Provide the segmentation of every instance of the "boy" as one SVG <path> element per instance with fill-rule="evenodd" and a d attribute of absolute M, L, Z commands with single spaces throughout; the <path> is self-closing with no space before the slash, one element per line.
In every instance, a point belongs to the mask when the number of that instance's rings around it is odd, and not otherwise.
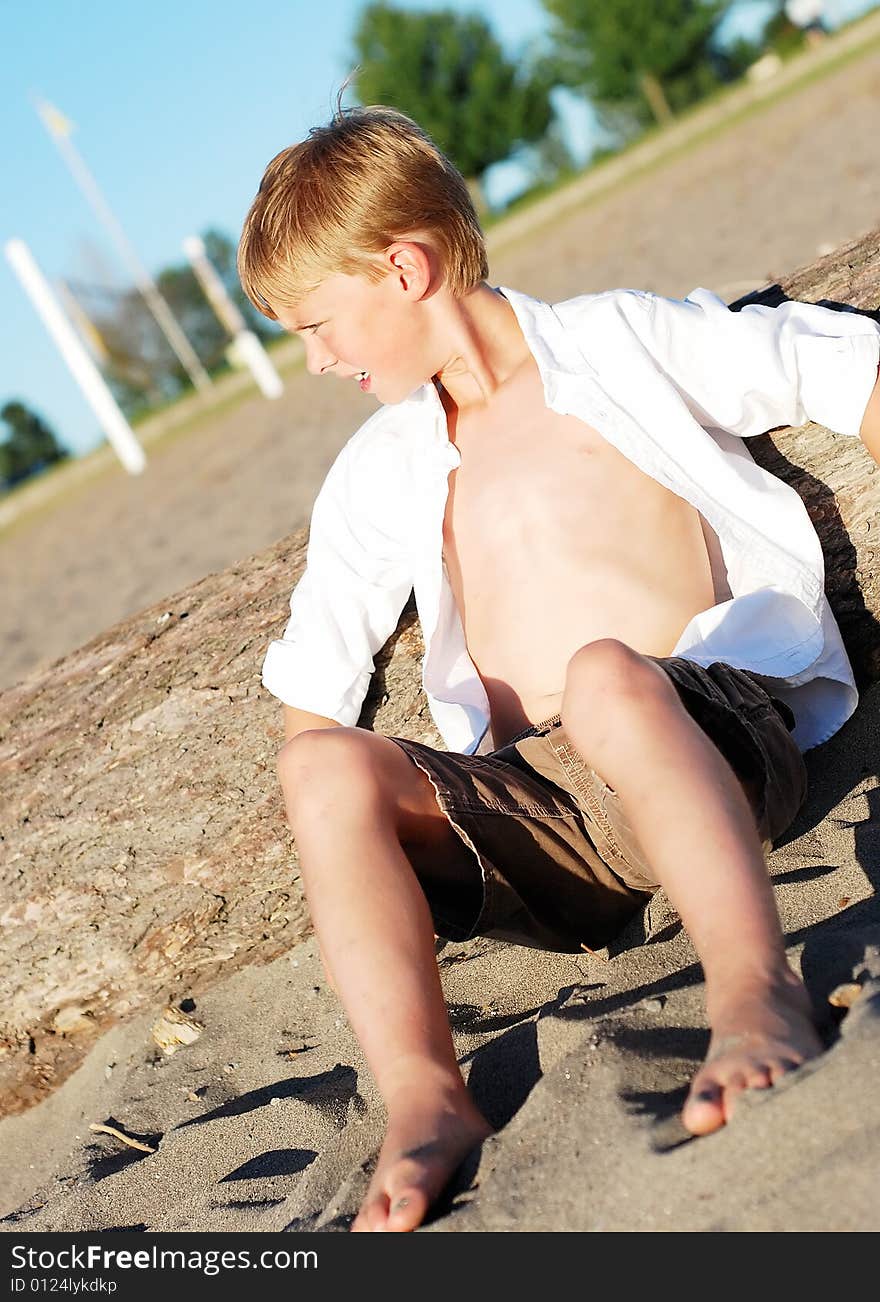
<path fill-rule="evenodd" d="M 291 620 L 264 660 L 263 684 L 284 702 L 286 739 L 278 769 L 321 952 L 387 1107 L 388 1131 L 354 1230 L 413 1230 L 468 1151 L 491 1132 L 465 1087 L 456 1062 L 435 957 L 435 933 L 457 941 L 479 933 L 565 952 L 605 945 L 661 885 L 680 914 L 704 967 L 712 1044 L 683 1109 L 684 1125 L 698 1135 L 722 1126 L 744 1088 L 764 1088 L 820 1051 L 804 985 L 788 966 L 763 851 L 792 821 L 806 793 L 801 751 L 828 738 L 856 708 L 852 672 L 824 595 L 822 551 L 799 497 L 752 462 L 742 438 L 812 418 L 880 449 L 879 329 L 867 317 L 794 303 L 733 312 L 705 289 L 681 303 L 625 290 L 584 296 L 555 306 L 488 284 L 484 241 L 463 179 L 414 122 L 388 108 L 348 109 L 270 162 L 244 228 L 239 254 L 240 279 L 254 304 L 304 340 L 309 371 L 355 381 L 384 404 L 348 443 L 329 472 L 313 510 L 307 568 L 291 599 Z M 392 632 L 413 587 L 425 638 L 424 688 L 447 751 L 355 728 L 377 652 Z"/>

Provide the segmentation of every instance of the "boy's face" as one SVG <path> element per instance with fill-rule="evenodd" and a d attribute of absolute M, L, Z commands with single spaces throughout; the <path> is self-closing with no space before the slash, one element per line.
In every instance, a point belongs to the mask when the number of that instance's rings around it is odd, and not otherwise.
<path fill-rule="evenodd" d="M 417 319 L 416 304 L 392 270 L 377 285 L 359 275 L 332 274 L 294 308 L 274 308 L 281 326 L 303 338 L 308 369 L 314 375 L 330 374 L 359 384 L 361 390 L 375 395 L 383 403 L 399 403 L 433 375 L 419 341 L 424 332 L 424 320 Z"/>

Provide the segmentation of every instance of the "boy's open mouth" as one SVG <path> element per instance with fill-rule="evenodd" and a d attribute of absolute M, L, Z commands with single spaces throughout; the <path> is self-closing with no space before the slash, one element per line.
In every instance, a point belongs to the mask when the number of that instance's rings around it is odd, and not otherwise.
<path fill-rule="evenodd" d="M 371 377 L 369 372 L 365 371 L 358 372 L 358 377 L 359 386 L 363 392 L 368 392 L 370 387 Z"/>

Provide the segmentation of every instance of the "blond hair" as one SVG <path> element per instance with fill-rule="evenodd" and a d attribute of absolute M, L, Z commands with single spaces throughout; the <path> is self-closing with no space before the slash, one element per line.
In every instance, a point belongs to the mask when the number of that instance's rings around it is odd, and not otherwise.
<path fill-rule="evenodd" d="M 269 164 L 244 224 L 238 251 L 238 274 L 247 297 L 267 318 L 276 319 L 271 304 L 292 308 L 333 273 L 359 274 L 376 284 L 385 274 L 378 257 L 391 242 L 415 231 L 427 233 L 440 255 L 445 284 L 457 298 L 472 290 L 489 275 L 485 241 L 467 186 L 461 174 L 414 121 L 392 108 L 381 105 L 343 109 L 339 104 L 329 124 L 311 129 L 303 141 L 280 152 Z"/>

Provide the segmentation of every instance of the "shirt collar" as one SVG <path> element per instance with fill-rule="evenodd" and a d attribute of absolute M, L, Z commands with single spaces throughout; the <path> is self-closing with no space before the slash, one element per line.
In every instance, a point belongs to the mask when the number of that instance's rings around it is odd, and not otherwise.
<path fill-rule="evenodd" d="M 509 302 L 514 311 L 527 343 L 534 356 L 546 391 L 549 377 L 556 375 L 578 375 L 586 373 L 591 369 L 584 355 L 574 342 L 570 333 L 563 325 L 553 306 L 546 302 L 507 287 L 499 286 L 499 290 Z"/>
<path fill-rule="evenodd" d="M 527 344 L 535 359 L 543 385 L 547 405 L 551 406 L 558 395 L 560 377 L 583 375 L 591 370 L 588 362 L 563 325 L 554 309 L 549 303 L 505 286 L 498 286 L 498 291 L 510 302 Z M 445 416 L 436 386 L 432 381 L 415 390 L 406 401 L 422 408 L 427 416 L 433 416 L 435 432 L 447 443 L 448 434 Z"/>

